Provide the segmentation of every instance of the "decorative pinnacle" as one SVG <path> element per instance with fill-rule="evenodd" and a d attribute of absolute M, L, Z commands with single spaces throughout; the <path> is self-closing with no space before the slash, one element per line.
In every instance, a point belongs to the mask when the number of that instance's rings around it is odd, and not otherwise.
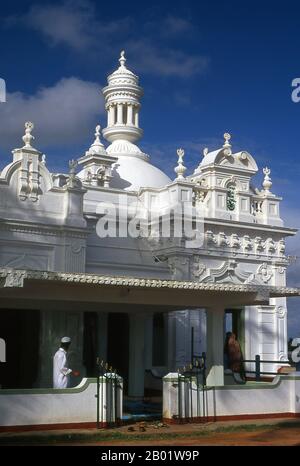
<path fill-rule="evenodd" d="M 31 141 L 35 139 L 33 135 L 31 133 L 34 127 L 34 124 L 31 122 L 26 122 L 25 125 L 25 133 L 23 137 L 22 138 L 25 144 L 24 147 L 27 148 L 32 148 L 31 143 Z"/>
<path fill-rule="evenodd" d="M 76 174 L 76 169 L 78 165 L 78 161 L 73 159 L 69 161 L 69 172 L 70 176 Z"/>
<path fill-rule="evenodd" d="M 101 128 L 102 127 L 98 124 L 95 129 L 95 138 L 96 136 L 95 142 L 97 139 L 97 142 L 100 142 L 100 139 L 99 139 L 101 132 L 100 134 Z"/>
<path fill-rule="evenodd" d="M 272 183 L 271 179 L 269 175 L 270 175 L 271 171 L 268 167 L 265 167 L 263 170 L 264 175 L 264 180 L 262 184 L 262 185 L 264 189 L 265 193 L 270 193 L 270 188 L 272 187 Z"/>
<path fill-rule="evenodd" d="M 180 149 L 177 149 L 178 160 L 178 164 L 175 168 L 174 170 L 177 175 L 176 181 L 177 180 L 184 180 L 184 176 L 183 176 L 186 170 L 186 168 L 183 164 L 183 158 L 185 153 L 183 149 L 182 148 L 178 148 Z"/>
<path fill-rule="evenodd" d="M 88 152 L 90 153 L 97 154 L 102 153 L 104 149 L 104 145 L 102 143 L 100 139 L 101 133 L 101 126 L 98 124 L 95 129 L 95 139 L 93 143 L 90 147 Z"/>
<path fill-rule="evenodd" d="M 225 139 L 223 147 L 231 147 L 230 143 L 229 141 L 231 140 L 231 136 L 230 133 L 226 133 L 228 132 L 224 133 L 224 141 Z"/>
<path fill-rule="evenodd" d="M 232 153 L 231 148 L 230 139 L 231 141 L 231 135 L 228 133 L 224 133 L 224 135 L 223 154 L 227 157 L 231 156 Z"/>
<path fill-rule="evenodd" d="M 203 150 L 203 157 L 204 157 L 208 154 L 209 150 L 206 146 Z"/>
<path fill-rule="evenodd" d="M 121 67 L 124 67 L 126 62 L 125 53 L 125 52 L 123 49 L 120 54 L 119 62 Z"/>

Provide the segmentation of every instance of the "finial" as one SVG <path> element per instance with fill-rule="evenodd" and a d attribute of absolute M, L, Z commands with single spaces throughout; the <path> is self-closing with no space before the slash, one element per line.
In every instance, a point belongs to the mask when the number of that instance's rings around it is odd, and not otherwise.
<path fill-rule="evenodd" d="M 224 133 L 224 141 L 225 139 L 223 147 L 227 146 L 225 147 L 231 146 L 229 141 L 231 140 L 231 136 L 230 133 L 226 133 L 228 132 Z"/>
<path fill-rule="evenodd" d="M 98 124 L 95 129 L 95 139 L 93 143 L 90 147 L 88 152 L 91 153 L 98 154 L 103 152 L 103 150 L 105 150 L 104 146 L 101 141 L 100 139 L 101 133 L 101 126 Z"/>
<path fill-rule="evenodd" d="M 262 184 L 265 193 L 270 193 L 270 188 L 272 187 L 272 183 L 271 179 L 269 175 L 270 175 L 271 171 L 268 167 L 265 167 L 263 170 L 264 175 L 264 180 Z"/>
<path fill-rule="evenodd" d="M 73 159 L 69 161 L 69 178 L 67 184 L 67 186 L 71 188 L 75 188 L 76 186 L 76 169 L 78 165 L 78 161 Z"/>
<path fill-rule="evenodd" d="M 32 140 L 34 140 L 34 136 L 31 133 L 34 127 L 34 124 L 31 122 L 26 122 L 25 125 L 25 133 L 23 137 L 22 138 L 24 142 L 25 143 L 24 148 L 32 148 L 31 143 Z"/>
<path fill-rule="evenodd" d="M 73 159 L 69 161 L 69 173 L 70 175 L 74 175 L 76 173 L 76 169 L 78 164 L 78 161 Z"/>
<path fill-rule="evenodd" d="M 123 49 L 120 54 L 119 62 L 121 67 L 125 66 L 126 60 L 125 56 L 125 52 Z"/>
<path fill-rule="evenodd" d="M 203 150 L 203 157 L 204 157 L 208 154 L 209 150 L 206 146 Z"/>
<path fill-rule="evenodd" d="M 101 126 L 98 124 L 95 129 L 95 138 L 96 136 L 95 142 L 97 139 L 97 142 L 100 142 L 99 138 L 101 133 L 100 134 Z"/>
<path fill-rule="evenodd" d="M 224 133 L 224 142 L 223 146 L 224 150 L 223 152 L 225 156 L 230 156 L 232 154 L 230 140 L 231 140 L 231 136 L 230 133 L 226 133 L 228 132 Z"/>
<path fill-rule="evenodd" d="M 186 170 L 186 168 L 183 164 L 183 158 L 185 153 L 183 149 L 182 148 L 178 148 L 180 149 L 177 149 L 178 161 L 178 163 L 174 170 L 177 175 L 176 181 L 177 180 L 184 180 L 184 176 L 183 176 Z"/>

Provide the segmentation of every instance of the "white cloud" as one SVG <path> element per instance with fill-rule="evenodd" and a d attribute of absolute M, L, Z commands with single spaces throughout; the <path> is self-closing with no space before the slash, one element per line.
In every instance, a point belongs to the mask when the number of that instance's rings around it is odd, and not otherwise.
<path fill-rule="evenodd" d="M 162 31 L 164 35 L 180 35 L 184 33 L 190 32 L 194 30 L 193 24 L 188 20 L 184 18 L 180 17 L 177 17 L 170 15 L 165 18 L 165 19 L 162 24 Z"/>
<path fill-rule="evenodd" d="M 93 27 L 90 31 L 90 26 L 93 26 L 93 10 L 91 5 L 88 1 L 87 3 L 69 1 L 59 5 L 52 4 L 40 5 L 33 5 L 30 10 L 23 18 L 24 24 L 33 29 L 41 33 L 55 45 L 62 43 L 79 50 L 85 49 L 92 44 L 92 35 Z"/>
<path fill-rule="evenodd" d="M 110 60 L 124 48 L 130 56 L 128 63 L 138 71 L 161 76 L 174 76 L 184 78 L 188 78 L 194 75 L 202 74 L 207 71 L 209 61 L 207 57 L 200 55 L 192 55 L 181 50 L 177 50 L 168 45 L 168 37 L 180 36 L 193 29 L 192 24 L 186 19 L 173 16 L 167 16 L 153 24 L 149 31 L 149 23 L 139 24 L 132 18 L 128 17 L 118 18 L 112 21 L 98 20 L 94 4 L 89 1 L 73 0 L 67 0 L 59 4 L 38 4 L 31 7 L 28 13 L 20 17 L 10 17 L 7 22 L 10 26 L 23 26 L 40 33 L 50 46 L 58 46 L 63 45 L 68 47 L 72 50 L 81 53 L 87 59 L 99 60 L 99 56 L 103 59 Z M 157 39 L 159 34 L 161 40 Z"/>
<path fill-rule="evenodd" d="M 209 59 L 203 56 L 189 55 L 182 51 L 163 47 L 159 48 L 152 45 L 149 41 L 140 40 L 138 41 L 132 41 L 127 43 L 127 49 L 133 56 L 133 63 L 136 69 L 145 73 L 163 76 L 174 76 L 184 78 L 188 78 L 192 76 L 202 74 L 207 71 L 209 64 Z"/>
<path fill-rule="evenodd" d="M 93 54 L 94 49 L 106 49 L 114 38 L 119 39 L 120 35 L 128 32 L 131 24 L 131 19 L 127 17 L 110 21 L 100 21 L 96 19 L 96 13 L 94 4 L 87 0 L 66 0 L 60 4 L 38 4 L 32 5 L 28 12 L 22 16 L 13 16 L 6 19 L 7 26 L 23 26 L 36 31 L 41 34 L 50 46 L 55 46 L 64 45 L 78 52 L 85 52 L 89 51 Z"/>
<path fill-rule="evenodd" d="M 18 92 L 8 94 L 6 103 L 0 105 L 0 148 L 5 150 L 22 146 L 21 138 L 24 133 L 24 122 L 29 120 L 34 122 L 35 126 L 34 134 L 36 138 L 35 148 L 52 147 L 61 145 L 70 146 L 75 143 L 80 143 L 89 140 L 93 137 L 93 129 L 99 120 L 99 116 L 104 113 L 104 107 L 99 85 L 95 83 L 81 80 L 74 77 L 60 79 L 54 86 L 41 88 L 33 96 Z"/>

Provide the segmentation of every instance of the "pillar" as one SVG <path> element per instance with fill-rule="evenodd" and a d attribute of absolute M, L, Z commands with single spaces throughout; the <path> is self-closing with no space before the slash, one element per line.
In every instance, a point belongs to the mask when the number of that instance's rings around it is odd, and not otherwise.
<path fill-rule="evenodd" d="M 128 104 L 127 109 L 127 125 L 132 126 L 133 124 L 133 106 L 130 104 Z"/>
<path fill-rule="evenodd" d="M 139 111 L 137 106 L 135 109 L 135 126 L 138 127 L 139 127 Z"/>
<path fill-rule="evenodd" d="M 128 392 L 128 396 L 135 397 L 143 397 L 144 395 L 145 360 L 145 353 L 144 349 L 145 343 L 145 316 L 142 314 L 129 314 L 129 371 Z"/>
<path fill-rule="evenodd" d="M 145 369 L 152 369 L 153 364 L 152 361 L 153 336 L 153 314 L 150 314 L 146 316 L 145 321 Z"/>
<path fill-rule="evenodd" d="M 207 386 L 224 386 L 224 309 L 221 305 L 216 307 L 208 308 L 207 311 Z"/>
<path fill-rule="evenodd" d="M 122 104 L 117 104 L 117 124 L 123 124 L 123 108 Z"/>
<path fill-rule="evenodd" d="M 109 105 L 108 112 L 108 127 L 113 126 L 115 122 L 114 119 L 115 107 L 111 105 L 110 107 Z"/>

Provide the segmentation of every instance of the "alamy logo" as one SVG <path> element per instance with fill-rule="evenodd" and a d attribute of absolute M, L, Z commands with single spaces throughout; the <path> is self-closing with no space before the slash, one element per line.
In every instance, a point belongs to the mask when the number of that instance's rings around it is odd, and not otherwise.
<path fill-rule="evenodd" d="M 300 102 L 300 78 L 294 78 L 292 82 L 292 86 L 294 89 L 292 92 L 291 97 L 293 102 L 296 103 Z"/>
<path fill-rule="evenodd" d="M 121 237 L 142 238 L 151 240 L 152 243 L 156 241 L 158 246 L 163 238 L 172 239 L 183 239 L 183 243 L 186 248 L 198 248 L 203 245 L 204 235 L 204 216 L 202 207 L 199 205 L 193 205 L 192 201 L 177 202 L 164 208 L 157 206 L 148 207 L 139 200 L 133 202 L 126 196 L 119 196 L 119 201 L 115 204 L 107 202 L 99 202 L 96 208 L 96 212 L 99 217 L 96 227 L 96 233 L 100 238 L 113 237 L 111 238 Z"/>
<path fill-rule="evenodd" d="M 300 346 L 297 347 L 297 348 L 292 351 L 291 357 L 293 361 L 293 362 L 297 363 L 300 362 Z"/>
<path fill-rule="evenodd" d="M 0 362 L 5 363 L 6 361 L 6 343 L 4 339 L 0 338 Z"/>
<path fill-rule="evenodd" d="M 0 78 L 0 103 L 5 103 L 6 101 L 6 84 L 4 79 Z"/>

